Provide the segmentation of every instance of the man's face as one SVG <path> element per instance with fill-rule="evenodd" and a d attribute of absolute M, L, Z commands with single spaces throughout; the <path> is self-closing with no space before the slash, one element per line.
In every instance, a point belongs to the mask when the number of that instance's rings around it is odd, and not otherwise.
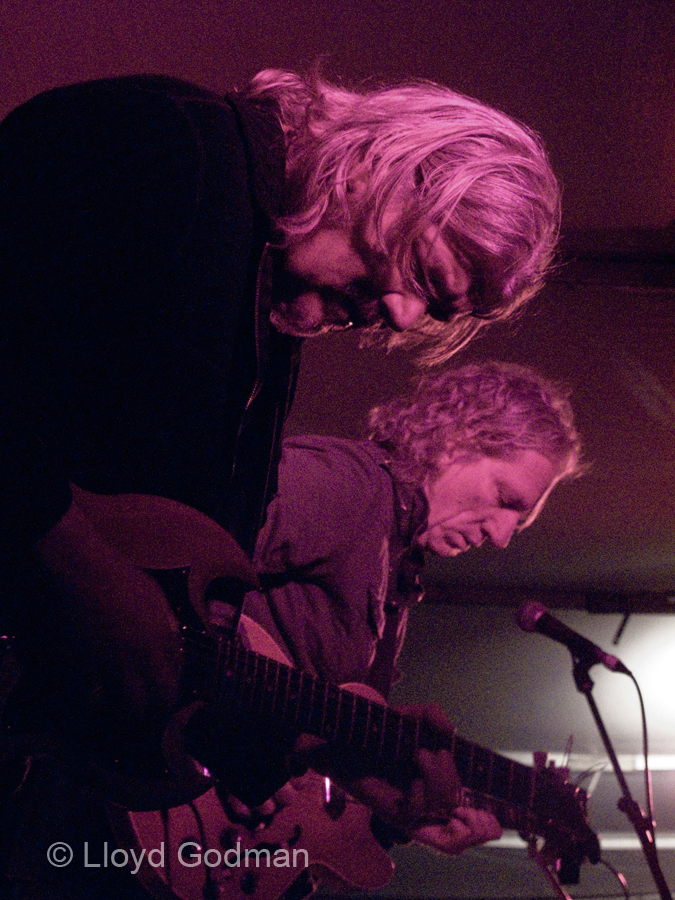
<path fill-rule="evenodd" d="M 448 463 L 439 476 L 425 481 L 424 490 L 429 504 L 429 513 L 426 528 L 416 540 L 420 546 L 443 557 L 453 557 L 488 540 L 497 548 L 505 548 L 516 530 L 530 524 L 530 518 L 541 498 L 549 491 L 560 469 L 537 451 L 526 450 L 501 458 L 479 456 Z"/>
<path fill-rule="evenodd" d="M 399 272 L 386 255 L 376 249 L 372 225 L 367 224 L 338 228 L 321 228 L 290 245 L 286 252 L 284 273 L 278 286 L 271 320 L 277 329 L 303 338 L 352 327 L 385 326 L 397 331 L 404 331 L 427 313 L 441 320 L 447 320 L 458 314 L 469 312 L 471 307 L 467 296 L 471 280 L 446 244 L 441 240 L 439 230 L 430 226 L 414 245 L 416 253 L 432 291 L 433 299 L 418 296 L 407 289 Z"/>

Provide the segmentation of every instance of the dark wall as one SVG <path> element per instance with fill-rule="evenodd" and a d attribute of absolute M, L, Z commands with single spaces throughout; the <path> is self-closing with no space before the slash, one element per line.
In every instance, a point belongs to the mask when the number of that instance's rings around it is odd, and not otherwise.
<path fill-rule="evenodd" d="M 669 0 L 354 0 L 338 4 L 329 0 L 166 0 L 6 0 L 0 6 L 0 51 L 2 58 L 1 114 L 42 89 L 76 80 L 137 71 L 156 71 L 183 77 L 220 91 L 239 83 L 264 66 L 305 66 L 323 57 L 327 73 L 349 80 L 414 76 L 438 80 L 504 109 L 542 131 L 565 189 L 565 215 L 568 226 L 664 225 L 675 216 L 675 103 L 675 5 Z"/>

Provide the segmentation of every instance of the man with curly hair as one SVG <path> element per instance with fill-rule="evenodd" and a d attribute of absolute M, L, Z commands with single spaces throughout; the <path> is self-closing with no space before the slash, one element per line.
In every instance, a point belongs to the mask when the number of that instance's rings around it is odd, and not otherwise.
<path fill-rule="evenodd" d="M 257 543 L 255 560 L 263 590 L 249 593 L 243 612 L 263 627 L 299 668 L 331 683 L 374 682 L 386 693 L 405 634 L 409 608 L 421 599 L 420 575 L 426 551 L 449 559 L 485 543 L 504 549 L 514 535 L 533 523 L 555 485 L 581 473 L 580 441 L 565 391 L 529 367 L 490 361 L 466 365 L 422 378 L 414 392 L 370 411 L 370 439 L 363 441 L 313 436 L 293 437 L 284 441 L 278 493 Z M 498 826 L 490 814 L 453 807 L 453 780 L 428 778 L 424 790 L 421 779 L 405 801 L 391 786 L 354 779 L 349 790 L 377 807 L 379 815 L 400 834 L 452 854 L 498 835 Z M 446 824 L 422 824 L 435 807 L 447 811 Z M 435 765 L 431 753 L 420 757 L 420 773 Z M 313 764 L 333 775 L 336 759 Z M 394 624 L 388 649 L 383 636 Z"/>

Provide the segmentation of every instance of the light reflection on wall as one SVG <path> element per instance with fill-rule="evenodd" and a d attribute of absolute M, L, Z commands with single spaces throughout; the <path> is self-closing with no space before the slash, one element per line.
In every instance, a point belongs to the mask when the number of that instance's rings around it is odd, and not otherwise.
<path fill-rule="evenodd" d="M 630 621 L 628 627 L 635 627 L 636 634 L 631 638 L 630 646 L 631 670 L 639 675 L 638 679 L 645 701 L 649 726 L 660 731 L 669 731 L 672 735 L 671 754 L 675 749 L 675 618 L 668 616 L 655 616 L 645 615 L 636 617 L 635 625 Z"/>
<path fill-rule="evenodd" d="M 646 712 L 650 752 L 654 754 L 675 754 L 675 698 L 672 691 L 675 680 L 675 615 L 635 614 L 630 616 L 617 645 L 613 645 L 613 638 L 622 624 L 622 615 L 594 615 L 579 611 L 559 611 L 559 618 L 609 652 L 619 657 L 634 675 L 643 697 Z M 634 685 L 628 677 L 610 672 L 599 666 L 594 666 L 590 673 L 594 683 L 593 695 L 617 753 L 638 754 L 642 752 L 641 726 L 638 699 Z M 598 752 L 601 747 L 599 735 L 594 735 L 589 746 L 583 749 Z M 590 712 L 584 717 L 594 731 Z"/>

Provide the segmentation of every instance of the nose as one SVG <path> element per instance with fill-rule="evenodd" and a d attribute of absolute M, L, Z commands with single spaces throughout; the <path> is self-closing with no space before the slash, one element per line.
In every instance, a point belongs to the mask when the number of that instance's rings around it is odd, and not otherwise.
<path fill-rule="evenodd" d="M 426 311 L 426 302 L 421 298 L 413 294 L 393 291 L 382 295 L 381 302 L 385 308 L 389 324 L 394 330 L 404 331 L 416 322 Z"/>
<path fill-rule="evenodd" d="M 500 549 L 505 549 L 508 545 L 520 522 L 520 513 L 514 510 L 500 509 L 488 521 L 484 523 L 484 529 L 489 539 L 494 546 Z"/>

